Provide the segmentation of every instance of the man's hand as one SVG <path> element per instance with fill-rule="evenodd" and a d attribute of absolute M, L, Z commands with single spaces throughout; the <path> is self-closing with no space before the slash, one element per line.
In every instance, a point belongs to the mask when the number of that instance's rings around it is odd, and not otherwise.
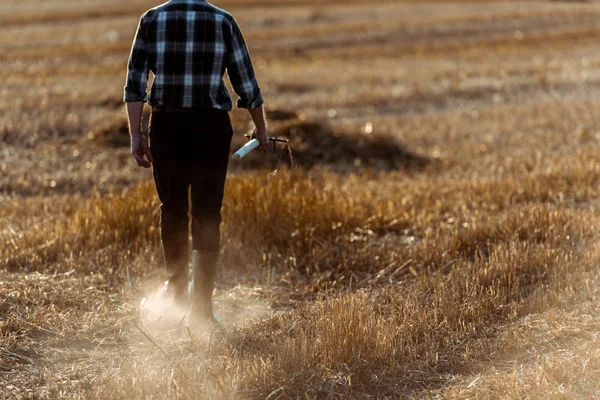
<path fill-rule="evenodd" d="M 141 136 L 132 136 L 131 141 L 131 148 L 132 154 L 138 165 L 139 166 L 145 168 L 150 168 L 153 161 L 149 146 L 146 138 L 140 135 Z"/>
<path fill-rule="evenodd" d="M 251 139 L 255 139 L 254 138 L 258 139 L 260 143 L 260 147 L 257 149 L 265 150 L 267 149 L 268 141 L 268 134 L 267 129 L 266 127 L 262 129 L 254 128 Z"/>

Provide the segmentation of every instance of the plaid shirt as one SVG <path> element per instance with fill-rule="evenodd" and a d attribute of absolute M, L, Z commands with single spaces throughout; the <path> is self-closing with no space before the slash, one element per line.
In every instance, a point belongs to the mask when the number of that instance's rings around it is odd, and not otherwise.
<path fill-rule="evenodd" d="M 124 91 L 124 102 L 148 101 L 150 105 L 166 105 L 190 108 L 214 108 L 228 111 L 232 109 L 232 99 L 222 79 L 226 69 L 232 85 L 240 98 L 237 103 L 238 108 L 256 108 L 263 104 L 263 99 L 255 75 L 251 60 L 241 31 L 232 15 L 202 0 L 172 0 L 148 11 L 141 17 L 129 59 L 127 81 Z M 149 98 L 146 91 L 149 71 L 153 72 L 155 78 Z"/>

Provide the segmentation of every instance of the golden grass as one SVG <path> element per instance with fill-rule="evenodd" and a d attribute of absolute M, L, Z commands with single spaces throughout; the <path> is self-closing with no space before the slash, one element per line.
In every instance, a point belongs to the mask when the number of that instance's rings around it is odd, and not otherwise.
<path fill-rule="evenodd" d="M 306 392 L 318 397 L 332 390 L 340 396 L 365 396 L 375 388 L 382 395 L 417 391 L 423 387 L 436 388 L 444 379 L 422 369 L 429 364 L 439 375 L 462 366 L 481 353 L 469 349 L 470 344 L 495 331 L 496 324 L 554 304 L 564 291 L 571 291 L 573 286 L 561 287 L 565 275 L 575 274 L 590 265 L 586 255 L 593 232 L 577 209 L 548 197 L 554 182 L 560 190 L 560 179 L 548 179 L 542 189 L 514 186 L 496 200 L 477 184 L 457 192 L 467 201 L 473 195 L 491 208 L 471 210 L 479 217 L 451 221 L 447 213 L 467 207 L 459 201 L 445 212 L 437 198 L 394 207 L 381 192 L 356 190 L 352 182 L 367 182 L 369 177 L 351 176 L 327 190 L 337 179 L 335 175 L 280 172 L 277 176 L 249 179 L 248 175 L 233 178 L 228 185 L 224 235 L 227 266 L 280 288 L 278 298 L 297 303 L 299 294 L 324 290 L 313 304 L 302 304 L 294 311 L 279 311 L 261 320 L 234 327 L 208 345 L 202 340 L 167 341 L 161 331 L 156 332 L 167 356 L 143 343 L 133 327 L 138 315 L 126 312 L 118 321 L 120 328 L 108 338 L 132 353 L 101 374 L 102 386 L 92 385 L 86 376 L 67 387 L 70 392 L 93 397 L 168 396 L 178 393 L 186 398 L 209 392 L 219 397 L 265 397 L 276 387 L 291 398 Z M 10 270 L 29 262 L 28 269 L 93 273 L 97 282 L 123 282 L 125 271 L 115 265 L 128 265 L 128 273 L 138 276 L 153 272 L 157 256 L 144 249 L 157 249 L 156 202 L 150 184 L 118 195 L 93 199 L 63 199 L 52 213 L 60 221 L 32 227 L 29 232 L 5 234 L 4 263 Z M 29 308 L 45 310 L 36 315 L 22 314 L 23 303 L 9 301 L 3 332 L 28 336 L 56 331 L 55 322 L 44 313 L 74 309 L 54 301 L 47 312 L 30 286 L 19 289 L 11 285 L 6 288 L 18 299 L 35 302 Z M 84 351 L 103 335 L 93 327 L 69 326 L 82 317 L 74 317 L 61 326 L 63 336 L 82 335 Z M 30 201 L 12 209 L 14 217 L 38 219 Z M 114 304 L 94 304 L 87 312 L 116 313 Z M 33 278 L 37 285 L 73 286 L 73 279 L 58 283 Z M 555 287 L 550 296 L 537 294 L 542 287 Z M 249 256 L 242 257 L 234 250 L 255 248 Z M 397 195 L 392 184 L 386 190 L 389 200 Z M 51 386 L 44 392 L 53 397 L 61 392 Z M 49 297 L 65 300 L 62 291 Z M 204 376 L 202 383 L 188 377 Z M 130 302 L 124 309 L 135 311 Z"/>

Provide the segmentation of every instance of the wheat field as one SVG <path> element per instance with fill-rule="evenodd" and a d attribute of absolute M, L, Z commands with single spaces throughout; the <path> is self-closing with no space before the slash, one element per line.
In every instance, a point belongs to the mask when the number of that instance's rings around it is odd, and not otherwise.
<path fill-rule="evenodd" d="M 207 332 L 187 328 L 184 311 L 172 309 L 159 290 L 166 277 L 159 240 L 159 204 L 149 171 L 138 169 L 130 155 L 122 94 L 128 53 L 140 14 L 158 4 L 147 0 L 43 0 L 3 0 L 0 6 L 0 262 L 0 398 L 57 399 L 89 398 L 108 399 L 577 399 L 600 398 L 600 310 L 599 241 L 600 125 L 595 111 L 600 105 L 600 3 L 593 1 L 419 1 L 221 0 L 213 3 L 234 13 L 246 36 L 265 98 L 271 135 L 290 138 L 292 153 L 254 154 L 241 163 L 231 163 L 224 204 L 223 259 L 215 296 L 225 326 Z M 250 118 L 238 109 L 231 114 L 236 132 L 232 150 L 243 144 Z"/>

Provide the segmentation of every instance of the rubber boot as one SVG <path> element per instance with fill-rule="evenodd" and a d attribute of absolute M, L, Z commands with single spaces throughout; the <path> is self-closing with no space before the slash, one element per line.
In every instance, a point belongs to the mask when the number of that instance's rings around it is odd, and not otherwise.
<path fill-rule="evenodd" d="M 189 284 L 189 279 L 185 278 L 177 277 L 171 277 L 171 275 L 166 283 L 166 291 L 170 297 L 172 296 L 174 303 L 179 307 L 185 307 L 188 302 L 188 295 L 187 288 Z"/>
<path fill-rule="evenodd" d="M 217 267 L 219 259 L 219 253 L 194 250 L 192 254 L 192 263 L 193 275 L 190 289 L 191 293 L 191 307 L 190 320 L 194 323 L 212 323 L 215 319 L 213 311 L 213 302 L 212 298 L 215 284 Z"/>
<path fill-rule="evenodd" d="M 165 284 L 165 290 L 168 295 L 172 297 L 176 305 L 180 307 L 185 307 L 188 303 L 189 299 L 188 298 L 189 272 L 189 265 L 187 260 L 183 259 L 176 262 L 171 262 L 167 264 L 168 280 Z"/>

